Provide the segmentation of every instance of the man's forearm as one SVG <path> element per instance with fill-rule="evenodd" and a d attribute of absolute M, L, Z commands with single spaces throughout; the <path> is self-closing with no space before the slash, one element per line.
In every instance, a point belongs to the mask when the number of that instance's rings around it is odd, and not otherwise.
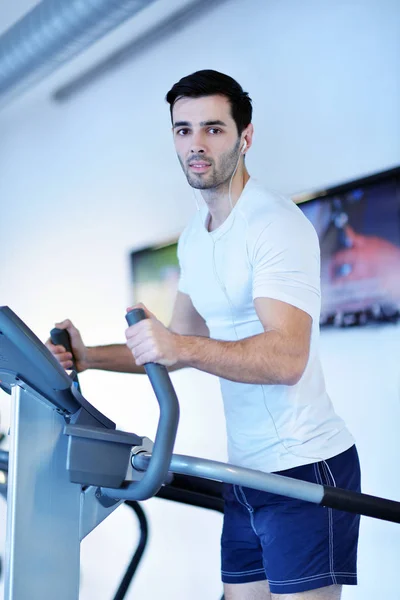
<path fill-rule="evenodd" d="M 132 355 L 132 354 L 125 344 L 113 344 L 109 345 L 92 347 L 87 348 L 87 353 L 85 365 L 85 369 L 92 369 L 103 370 L 127 373 L 144 373 L 144 366 L 137 366 Z"/>
<path fill-rule="evenodd" d="M 271 331 L 237 341 L 229 342 L 194 336 L 179 336 L 178 344 L 179 364 L 196 368 L 229 380 L 245 383 L 294 385 L 300 378 L 306 365 L 307 359 L 302 351 L 298 350 L 295 343 L 289 344 L 278 331 Z"/>
<path fill-rule="evenodd" d="M 144 367 L 136 364 L 132 354 L 128 347 L 124 344 L 114 344 L 94 347 L 88 347 L 85 364 L 83 370 L 89 369 L 102 370 L 125 373 L 142 374 L 146 373 Z M 174 371 L 187 366 L 182 364 L 177 364 L 168 368 L 168 371 Z"/>

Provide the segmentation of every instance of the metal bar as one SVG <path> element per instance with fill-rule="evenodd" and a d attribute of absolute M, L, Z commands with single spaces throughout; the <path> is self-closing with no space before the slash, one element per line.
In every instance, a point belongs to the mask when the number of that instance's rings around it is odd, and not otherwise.
<path fill-rule="evenodd" d="M 170 470 L 175 473 L 191 475 L 238 485 L 298 499 L 341 510 L 392 522 L 400 523 L 400 502 L 329 486 L 324 486 L 271 473 L 266 473 L 209 460 L 181 455 L 173 455 Z M 152 455 L 143 453 L 134 456 L 134 467 L 142 470 L 145 469 Z"/>
<path fill-rule="evenodd" d="M 147 544 L 148 538 L 148 525 L 146 515 L 138 502 L 134 501 L 129 501 L 125 504 L 130 507 L 135 513 L 138 519 L 140 528 L 140 538 L 135 552 L 128 566 L 116 593 L 113 600 L 123 600 L 126 596 L 127 592 L 141 560 Z"/>
<path fill-rule="evenodd" d="M 248 469 L 210 460 L 187 456 L 173 454 L 169 469 L 174 473 L 188 475 L 235 484 L 296 498 L 320 504 L 324 494 L 323 486 L 276 475 Z M 134 467 L 144 471 L 151 458 L 151 454 L 141 453 L 134 456 Z"/>
<path fill-rule="evenodd" d="M 102 487 L 102 494 L 109 498 L 129 500 L 145 500 L 155 495 L 168 477 L 168 471 L 175 441 L 179 418 L 179 402 L 167 370 L 164 366 L 154 363 L 148 363 L 143 366 L 149 378 L 158 403 L 160 408 L 160 415 L 157 428 L 154 445 L 149 463 L 143 478 L 139 481 L 131 483 L 125 488 L 118 488 Z M 143 309 L 131 309 L 125 317 L 130 326 L 134 325 L 147 318 Z"/>

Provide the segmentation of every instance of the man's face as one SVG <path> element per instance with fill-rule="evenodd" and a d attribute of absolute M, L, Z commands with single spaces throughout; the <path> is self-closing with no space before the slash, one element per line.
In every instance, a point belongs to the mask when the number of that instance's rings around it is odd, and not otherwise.
<path fill-rule="evenodd" d="M 229 101 L 226 97 L 219 95 L 197 98 L 188 98 L 184 97 L 176 101 L 173 108 L 173 126 L 174 142 L 178 157 L 189 184 L 193 187 L 199 189 L 209 189 L 217 187 L 229 181 L 237 165 L 239 159 L 241 142 L 235 122 L 232 117 Z"/>

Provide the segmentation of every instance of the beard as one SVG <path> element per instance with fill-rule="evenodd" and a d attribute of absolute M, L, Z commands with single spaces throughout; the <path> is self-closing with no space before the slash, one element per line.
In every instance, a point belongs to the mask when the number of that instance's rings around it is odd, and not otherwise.
<path fill-rule="evenodd" d="M 240 143 L 239 137 L 234 147 L 220 155 L 218 160 L 218 164 L 213 160 L 200 154 L 193 154 L 185 164 L 178 155 L 179 160 L 188 182 L 192 188 L 203 190 L 216 188 L 227 184 L 230 180 L 234 172 L 237 167 L 240 155 L 238 154 Z M 206 173 L 195 173 L 190 170 L 189 164 L 189 160 L 192 162 L 197 160 L 207 162 L 211 165 Z"/>

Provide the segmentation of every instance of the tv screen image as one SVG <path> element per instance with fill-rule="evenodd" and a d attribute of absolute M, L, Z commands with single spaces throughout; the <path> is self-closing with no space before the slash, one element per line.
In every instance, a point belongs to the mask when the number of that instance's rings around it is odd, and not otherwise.
<path fill-rule="evenodd" d="M 131 268 L 133 291 L 133 303 L 143 303 L 165 325 L 169 325 L 179 281 L 179 264 L 177 256 L 177 241 L 158 246 L 145 248 L 131 253 Z"/>
<path fill-rule="evenodd" d="M 343 326 L 363 324 L 369 322 L 395 321 L 399 318 L 400 300 L 400 167 L 316 193 L 294 198 L 299 207 L 313 224 L 319 237 L 321 252 L 321 288 L 322 296 L 321 325 L 332 325 Z"/>

